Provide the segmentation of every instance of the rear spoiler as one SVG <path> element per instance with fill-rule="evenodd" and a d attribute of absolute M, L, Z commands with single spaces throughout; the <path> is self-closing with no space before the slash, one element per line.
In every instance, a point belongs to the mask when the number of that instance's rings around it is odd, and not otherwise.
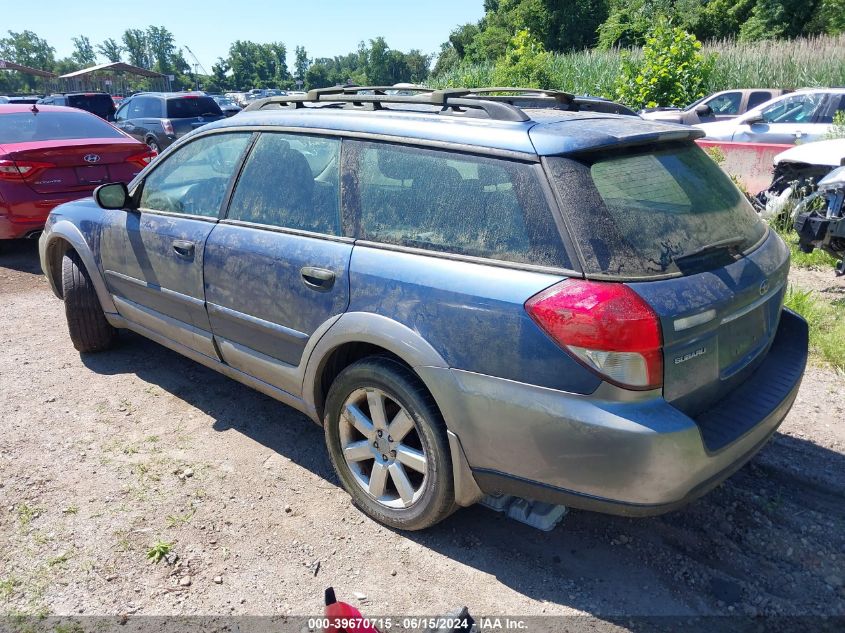
<path fill-rule="evenodd" d="M 594 119 L 587 119 L 533 127 L 529 132 L 532 141 L 539 155 L 556 155 L 579 154 L 658 143 L 693 141 L 705 136 L 705 132 L 697 128 L 672 124 L 665 124 L 626 117 L 613 120 L 601 117 L 601 125 L 589 125 L 594 121 L 599 121 L 598 117 Z M 566 129 L 554 130 L 559 125 L 566 126 Z"/>

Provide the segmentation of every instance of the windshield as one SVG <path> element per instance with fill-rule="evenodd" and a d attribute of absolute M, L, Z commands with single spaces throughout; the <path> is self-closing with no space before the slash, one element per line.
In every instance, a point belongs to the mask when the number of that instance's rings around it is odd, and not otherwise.
<path fill-rule="evenodd" d="M 42 111 L 36 114 L 30 112 L 0 113 L 0 143 L 16 143 L 38 141 L 95 138 L 124 138 L 123 134 L 106 122 L 87 112 L 57 111 Z"/>
<path fill-rule="evenodd" d="M 766 233 L 766 228 L 744 196 L 718 166 L 695 144 L 665 144 L 620 151 L 592 154 L 580 159 L 556 157 L 548 160 L 553 179 L 563 201 L 563 211 L 584 257 L 586 273 L 630 278 L 691 272 L 694 265 L 697 269 L 720 266 L 726 254 L 725 249 L 711 248 L 714 244 L 730 244 L 733 250 L 743 251 L 758 243 Z"/>
<path fill-rule="evenodd" d="M 223 116 L 219 106 L 211 97 L 203 96 L 187 96 L 167 100 L 167 118 L 191 118 L 203 116 Z"/>
<path fill-rule="evenodd" d="M 111 96 L 104 94 L 81 94 L 77 95 L 68 95 L 68 105 L 91 112 L 105 119 L 112 115 L 116 109 Z"/>

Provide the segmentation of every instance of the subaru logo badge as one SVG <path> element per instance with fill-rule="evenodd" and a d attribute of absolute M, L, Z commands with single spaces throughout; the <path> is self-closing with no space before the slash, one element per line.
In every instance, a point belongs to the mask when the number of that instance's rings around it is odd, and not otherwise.
<path fill-rule="evenodd" d="M 88 154 L 83 157 L 86 162 L 92 163 L 96 163 L 100 161 L 101 159 L 100 155 L 95 154 L 91 153 L 93 154 Z"/>
<path fill-rule="evenodd" d="M 762 297 L 764 295 L 768 292 L 769 288 L 769 284 L 768 280 L 764 280 L 760 285 L 759 289 L 759 293 Z"/>

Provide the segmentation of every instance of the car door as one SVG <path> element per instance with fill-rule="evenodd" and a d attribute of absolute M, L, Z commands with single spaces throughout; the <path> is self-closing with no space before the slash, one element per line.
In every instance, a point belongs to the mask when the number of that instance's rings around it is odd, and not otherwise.
<path fill-rule="evenodd" d="M 338 166 L 341 142 L 337 138 L 265 132 L 258 137 L 246 161 L 233 192 L 226 217 L 212 231 L 206 245 L 204 264 L 206 302 L 211 327 L 221 355 L 227 364 L 299 397 L 302 379 L 298 368 L 311 335 L 347 309 L 349 298 L 348 267 L 354 241 L 343 236 L 339 202 Z"/>
<path fill-rule="evenodd" d="M 130 99 L 122 105 L 115 114 L 114 121 L 114 125 L 128 134 L 143 142 L 144 140 L 144 130 L 136 125 L 141 115 L 144 99 L 143 97 L 135 97 Z"/>
<path fill-rule="evenodd" d="M 155 166 L 132 192 L 138 210 L 108 212 L 101 239 L 102 264 L 107 285 L 121 316 L 146 329 L 213 358 L 217 357 L 211 338 L 203 287 L 203 263 L 205 242 L 218 220 L 224 199 L 252 134 L 248 132 L 205 134 L 185 144 Z"/>
<path fill-rule="evenodd" d="M 772 103 L 756 113 L 751 113 L 742 119 L 733 137 L 733 141 L 785 144 L 815 140 L 826 132 L 820 129 L 817 122 L 818 114 L 825 105 L 827 94 L 818 92 L 806 92 L 804 93 L 794 93 Z"/>
<path fill-rule="evenodd" d="M 706 122 L 726 120 L 733 118 L 739 115 L 741 111 L 741 105 L 743 93 L 739 91 L 721 93 L 703 102 L 703 104 L 709 106 L 711 114 L 705 115 L 699 115 L 700 122 Z"/>

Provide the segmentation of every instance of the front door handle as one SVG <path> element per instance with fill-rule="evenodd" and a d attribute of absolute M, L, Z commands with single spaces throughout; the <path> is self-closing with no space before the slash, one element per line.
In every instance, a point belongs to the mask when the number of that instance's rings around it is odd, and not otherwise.
<path fill-rule="evenodd" d="M 321 268 L 311 267 L 303 267 L 300 272 L 304 283 L 308 288 L 322 292 L 330 290 L 333 286 L 336 276 L 333 271 Z"/>
<path fill-rule="evenodd" d="M 174 240 L 172 243 L 173 251 L 179 256 L 186 259 L 193 259 L 195 251 L 195 244 L 192 242 L 184 240 Z"/>

